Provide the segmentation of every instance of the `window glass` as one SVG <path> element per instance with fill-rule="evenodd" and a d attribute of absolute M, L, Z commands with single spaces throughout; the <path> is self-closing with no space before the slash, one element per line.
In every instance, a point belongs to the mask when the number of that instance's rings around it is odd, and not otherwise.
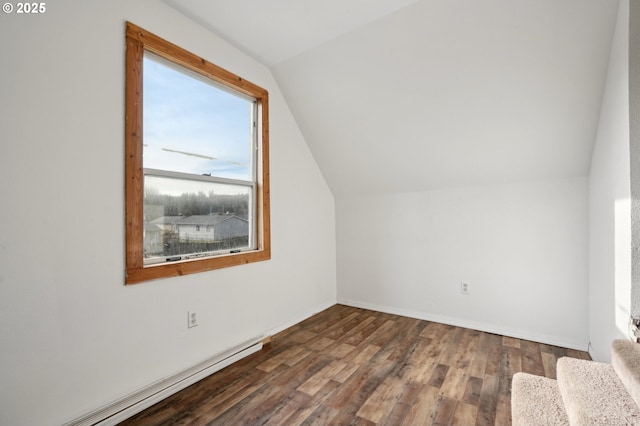
<path fill-rule="evenodd" d="M 143 103 L 143 123 L 144 133 L 143 156 L 144 167 L 180 172 L 248 180 L 253 179 L 252 166 L 254 107 L 255 103 L 249 99 L 222 89 L 195 73 L 164 60 L 146 51 L 144 56 Z"/>
<path fill-rule="evenodd" d="M 144 220 L 143 244 L 145 265 L 184 260 L 254 248 L 253 235 L 253 162 L 251 157 L 254 135 L 254 101 L 223 89 L 197 74 L 145 51 L 143 67 L 143 111 Z M 207 230 L 201 233 L 201 225 Z"/>
<path fill-rule="evenodd" d="M 145 265 L 191 259 L 212 255 L 235 252 L 255 248 L 254 233 L 251 225 L 253 190 L 251 186 L 232 185 L 213 182 L 145 175 L 144 210 L 144 261 Z"/>

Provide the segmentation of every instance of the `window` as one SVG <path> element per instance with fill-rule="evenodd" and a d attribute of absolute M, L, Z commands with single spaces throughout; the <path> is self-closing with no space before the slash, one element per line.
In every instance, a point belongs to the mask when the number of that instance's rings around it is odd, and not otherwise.
<path fill-rule="evenodd" d="M 126 284 L 132 284 L 159 278 L 182 275 L 270 259 L 268 125 L 268 95 L 267 91 L 132 24 L 127 22 L 125 147 L 126 235 Z"/>

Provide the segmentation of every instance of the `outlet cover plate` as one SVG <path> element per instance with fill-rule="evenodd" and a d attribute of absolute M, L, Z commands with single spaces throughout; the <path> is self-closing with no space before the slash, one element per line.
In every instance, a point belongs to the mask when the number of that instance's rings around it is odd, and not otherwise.
<path fill-rule="evenodd" d="M 190 311 L 188 313 L 188 328 L 192 328 L 197 326 L 198 324 L 198 318 L 196 312 Z"/>

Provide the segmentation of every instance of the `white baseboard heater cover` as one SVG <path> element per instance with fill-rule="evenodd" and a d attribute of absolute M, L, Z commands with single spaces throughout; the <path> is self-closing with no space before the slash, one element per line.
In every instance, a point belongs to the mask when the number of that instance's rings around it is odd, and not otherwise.
<path fill-rule="evenodd" d="M 109 426 L 117 424 L 187 387 L 247 356 L 262 350 L 264 337 L 259 337 L 243 343 L 180 372 L 151 384 L 114 402 L 87 414 L 64 425 L 65 426 L 88 426 L 92 425 Z"/>

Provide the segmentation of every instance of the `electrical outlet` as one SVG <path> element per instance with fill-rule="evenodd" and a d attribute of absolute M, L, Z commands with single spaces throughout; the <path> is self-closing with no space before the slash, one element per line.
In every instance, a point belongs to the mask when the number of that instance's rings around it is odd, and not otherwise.
<path fill-rule="evenodd" d="M 196 312 L 190 311 L 188 313 L 188 328 L 192 328 L 197 326 L 198 324 L 198 318 Z"/>
<path fill-rule="evenodd" d="M 461 286 L 460 288 L 461 294 L 469 294 L 470 288 L 470 286 L 468 282 L 463 281 L 462 283 L 461 281 Z"/>

